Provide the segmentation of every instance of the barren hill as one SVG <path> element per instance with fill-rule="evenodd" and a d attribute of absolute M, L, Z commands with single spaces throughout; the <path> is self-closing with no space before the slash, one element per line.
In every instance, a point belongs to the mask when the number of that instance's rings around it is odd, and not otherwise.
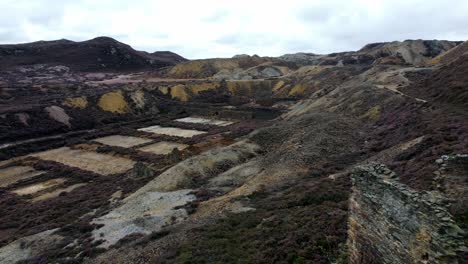
<path fill-rule="evenodd" d="M 89 40 L 80 42 L 74 42 L 69 40 L 43 41 L 23 44 L 11 45 L 0 45 L 0 67 L 4 69 L 15 66 L 40 64 L 57 65 L 61 65 L 66 66 L 78 71 L 104 71 L 119 70 L 123 71 L 136 70 L 151 69 L 171 66 L 186 60 L 182 57 L 172 52 L 158 52 L 150 53 L 137 51 L 127 45 L 108 37 L 100 37 Z"/>

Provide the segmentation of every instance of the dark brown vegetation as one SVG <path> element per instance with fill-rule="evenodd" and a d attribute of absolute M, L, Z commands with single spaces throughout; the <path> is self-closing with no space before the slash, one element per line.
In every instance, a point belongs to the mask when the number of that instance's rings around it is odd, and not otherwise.
<path fill-rule="evenodd" d="M 195 230 L 172 258 L 168 256 L 170 262 L 174 261 L 178 263 L 234 263 L 240 261 L 244 263 L 328 263 L 333 260 L 342 263 L 345 259 L 344 245 L 347 227 L 347 201 L 349 193 L 350 182 L 348 177 L 342 177 L 335 181 L 326 178 L 316 179 L 314 175 L 309 175 L 278 189 L 258 192 L 248 197 L 249 205 L 257 209 L 253 211 L 229 215 L 213 224 Z"/>
<path fill-rule="evenodd" d="M 379 151 L 394 145 L 414 139 L 421 136 L 425 137 L 422 143 L 417 146 L 406 151 L 398 156 L 390 167 L 401 175 L 402 181 L 417 189 L 427 190 L 432 188 L 433 173 L 437 168 L 434 161 L 442 155 L 464 153 L 468 148 L 468 109 L 466 104 L 468 100 L 467 85 L 468 79 L 466 79 L 468 67 L 466 58 L 462 57 L 450 66 L 446 66 L 429 74 L 417 75 L 412 77 L 413 84 L 403 90 L 409 94 L 421 97 L 429 102 L 423 103 L 406 101 L 401 104 L 387 106 L 379 119 L 373 126 L 373 135 L 371 139 L 371 151 Z"/>
<path fill-rule="evenodd" d="M 450 105 L 451 107 L 455 107 L 462 111 L 468 111 L 468 54 L 466 54 L 459 57 L 459 58 L 447 65 L 430 73 L 427 77 L 420 81 L 415 85 L 404 89 L 405 92 L 412 95 L 417 96 L 434 103 L 442 103 Z"/>

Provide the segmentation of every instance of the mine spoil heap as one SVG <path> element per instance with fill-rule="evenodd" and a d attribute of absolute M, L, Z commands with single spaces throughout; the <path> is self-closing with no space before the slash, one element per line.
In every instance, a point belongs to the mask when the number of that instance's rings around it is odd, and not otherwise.
<path fill-rule="evenodd" d="M 189 60 L 169 51 L 149 53 L 136 50 L 111 38 L 100 37 L 82 42 L 62 40 L 0 46 L 0 263 L 402 263 L 466 263 L 468 256 L 466 241 L 468 225 L 468 65 L 467 42 L 435 40 L 411 40 L 369 44 L 357 51 L 328 54 L 301 53 L 270 57 L 243 54 L 228 58 Z"/>

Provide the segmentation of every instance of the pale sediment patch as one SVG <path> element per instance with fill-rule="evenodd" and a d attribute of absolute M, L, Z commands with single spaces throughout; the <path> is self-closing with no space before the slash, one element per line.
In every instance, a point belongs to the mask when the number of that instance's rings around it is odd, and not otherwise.
<path fill-rule="evenodd" d="M 124 204 L 105 215 L 94 220 L 93 223 L 105 225 L 100 228 L 93 231 L 93 236 L 95 240 L 104 240 L 104 243 L 99 246 L 106 248 L 116 243 L 121 239 L 130 234 L 137 233 L 149 234 L 160 230 L 165 226 L 177 223 L 183 221 L 188 215 L 185 209 L 177 208 L 186 204 L 196 199 L 195 195 L 189 194 L 193 191 L 187 189 L 170 192 L 146 192 L 125 200 Z"/>
<path fill-rule="evenodd" d="M 51 192 L 45 193 L 39 196 L 32 199 L 33 202 L 35 202 L 49 199 L 57 197 L 63 193 L 68 193 L 78 188 L 86 185 L 86 183 L 79 183 L 81 184 L 76 184 L 69 186 L 65 188 L 60 188 L 55 190 Z"/>
<path fill-rule="evenodd" d="M 131 94 L 130 97 L 133 101 L 135 104 L 137 108 L 143 109 L 145 106 L 145 93 L 141 90 L 139 90 Z"/>
<path fill-rule="evenodd" d="M 270 186 L 277 186 L 281 183 L 289 182 L 299 176 L 307 173 L 307 169 L 277 163 L 268 168 L 249 168 L 240 166 L 225 173 L 234 178 L 239 177 L 242 179 L 230 187 L 240 186 L 223 195 L 201 202 L 193 216 L 194 218 L 198 218 L 222 214 L 225 212 L 239 212 L 243 210 L 253 210 L 250 208 L 240 208 L 237 199 L 240 197 L 245 197 Z M 257 162 L 249 163 L 245 166 L 260 166 Z"/>
<path fill-rule="evenodd" d="M 13 167 L 9 167 L 2 169 L 0 169 L 0 187 L 5 187 L 21 180 L 32 178 L 34 177 L 46 173 L 43 171 L 37 171 L 33 168 L 28 166 L 11 166 Z"/>
<path fill-rule="evenodd" d="M 260 152 L 261 148 L 257 145 L 248 141 L 241 141 L 226 147 L 215 148 L 183 161 L 170 168 L 151 181 L 127 198 L 147 192 L 156 191 L 172 191 L 180 189 L 194 188 L 194 178 L 201 180 L 207 180 L 217 174 L 222 172 L 255 156 Z"/>
<path fill-rule="evenodd" d="M 175 149 L 182 150 L 188 147 L 188 145 L 179 143 L 173 142 L 162 141 L 157 143 L 146 146 L 145 146 L 138 149 L 144 152 L 148 152 L 159 155 L 166 155 L 170 153 Z"/>
<path fill-rule="evenodd" d="M 14 115 L 16 116 L 14 117 L 18 118 L 18 119 L 23 125 L 28 126 L 29 126 L 29 124 L 30 116 L 26 113 L 18 113 Z"/>
<path fill-rule="evenodd" d="M 176 119 L 175 121 L 179 122 L 190 123 L 203 124 L 219 126 L 227 126 L 232 124 L 235 122 L 229 121 L 212 119 L 197 117 L 185 117 L 187 118 Z"/>
<path fill-rule="evenodd" d="M 48 106 L 50 107 L 46 107 L 45 110 L 48 114 L 50 118 L 54 119 L 54 120 L 63 124 L 69 127 L 71 127 L 70 121 L 70 117 L 68 116 L 63 108 L 56 106 Z"/>
<path fill-rule="evenodd" d="M 56 178 L 58 179 L 52 179 L 47 181 L 34 184 L 28 186 L 13 190 L 12 192 L 18 195 L 25 195 L 34 194 L 41 191 L 55 187 L 65 182 L 65 179 L 61 178 Z"/>
<path fill-rule="evenodd" d="M 259 174 L 263 169 L 258 159 L 253 159 L 249 161 L 236 166 L 220 174 L 213 178 L 209 180 L 208 186 L 213 187 L 225 187 L 232 188 L 240 186 L 246 182 L 250 178 Z"/>
<path fill-rule="evenodd" d="M 55 149 L 29 155 L 44 160 L 48 160 L 64 164 L 68 166 L 75 167 L 103 175 L 107 175 L 119 173 L 123 173 L 133 168 L 135 162 L 126 158 L 116 157 L 110 155 L 75 149 L 71 149 L 66 147 Z"/>
<path fill-rule="evenodd" d="M 175 136 L 187 138 L 190 138 L 194 136 L 199 135 L 206 133 L 207 132 L 195 130 L 184 129 L 173 127 L 163 127 L 156 125 L 144 128 L 138 129 L 138 131 L 148 132 L 150 133 L 167 135 L 171 136 Z"/>
<path fill-rule="evenodd" d="M 42 254 L 46 250 L 62 241 L 63 237 L 59 235 L 53 233 L 59 229 L 52 229 L 16 240 L 5 246 L 0 249 L 0 263 L 16 263 L 22 260 L 25 260 L 30 258 Z"/>
<path fill-rule="evenodd" d="M 93 141 L 107 145 L 128 148 L 148 143 L 152 141 L 151 139 L 142 138 L 138 137 L 127 136 L 117 135 L 110 135 L 112 136 L 101 137 L 103 138 L 94 139 Z"/>

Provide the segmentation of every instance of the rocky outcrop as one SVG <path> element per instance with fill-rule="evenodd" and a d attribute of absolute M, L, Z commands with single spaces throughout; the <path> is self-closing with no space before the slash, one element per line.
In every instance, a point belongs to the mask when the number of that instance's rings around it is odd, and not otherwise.
<path fill-rule="evenodd" d="M 320 58 L 324 56 L 311 53 L 307 53 L 299 52 L 300 53 L 289 54 L 285 54 L 279 57 L 278 58 L 278 59 L 283 61 L 296 63 L 300 65 L 305 65 L 318 64 Z"/>
<path fill-rule="evenodd" d="M 336 66 L 353 65 L 366 65 L 375 64 L 410 65 L 421 66 L 440 54 L 446 52 L 461 43 L 457 41 L 431 40 L 406 40 L 401 42 L 399 41 L 368 44 L 358 51 L 334 53 L 326 55 L 318 55 L 310 53 L 304 53 L 288 54 L 278 57 L 279 60 L 295 63 L 299 65 L 332 65 Z"/>
<path fill-rule="evenodd" d="M 377 164 L 357 167 L 352 174 L 353 187 L 350 202 L 350 208 L 348 240 L 350 263 L 461 263 L 457 255 L 466 249 L 463 245 L 463 231 L 456 225 L 446 207 L 446 201 L 439 192 L 418 192 L 398 182 L 395 178 L 396 174 L 383 165 Z"/>
<path fill-rule="evenodd" d="M 59 229 L 53 229 L 42 232 L 21 238 L 11 243 L 6 246 L 0 248 L 0 263 L 15 263 L 26 260 L 34 256 L 41 254 L 46 250 L 47 250 L 54 244 L 60 243 L 64 238 L 58 234 L 54 233 Z"/>
<path fill-rule="evenodd" d="M 369 44 L 362 48 L 358 53 L 364 53 L 371 56 L 377 57 L 401 57 L 405 63 L 416 65 L 422 65 L 429 61 L 432 58 L 454 47 L 461 43 L 456 41 L 434 40 L 406 40 L 402 42 L 396 41 L 392 42 L 376 43 Z"/>
<path fill-rule="evenodd" d="M 443 65 L 448 64 L 456 60 L 462 56 L 468 53 L 468 41 L 466 41 L 461 44 L 460 44 L 453 48 L 443 53 L 432 59 L 429 63 L 429 65 L 436 65 L 441 64 Z"/>
<path fill-rule="evenodd" d="M 142 194 L 155 191 L 162 192 L 168 192 L 180 189 L 187 189 L 197 187 L 202 183 L 222 172 L 231 168 L 257 155 L 261 150 L 260 146 L 248 141 L 241 141 L 226 147 L 215 148 L 206 152 L 183 161 L 167 170 L 125 199 L 128 200 L 137 199 Z"/>

